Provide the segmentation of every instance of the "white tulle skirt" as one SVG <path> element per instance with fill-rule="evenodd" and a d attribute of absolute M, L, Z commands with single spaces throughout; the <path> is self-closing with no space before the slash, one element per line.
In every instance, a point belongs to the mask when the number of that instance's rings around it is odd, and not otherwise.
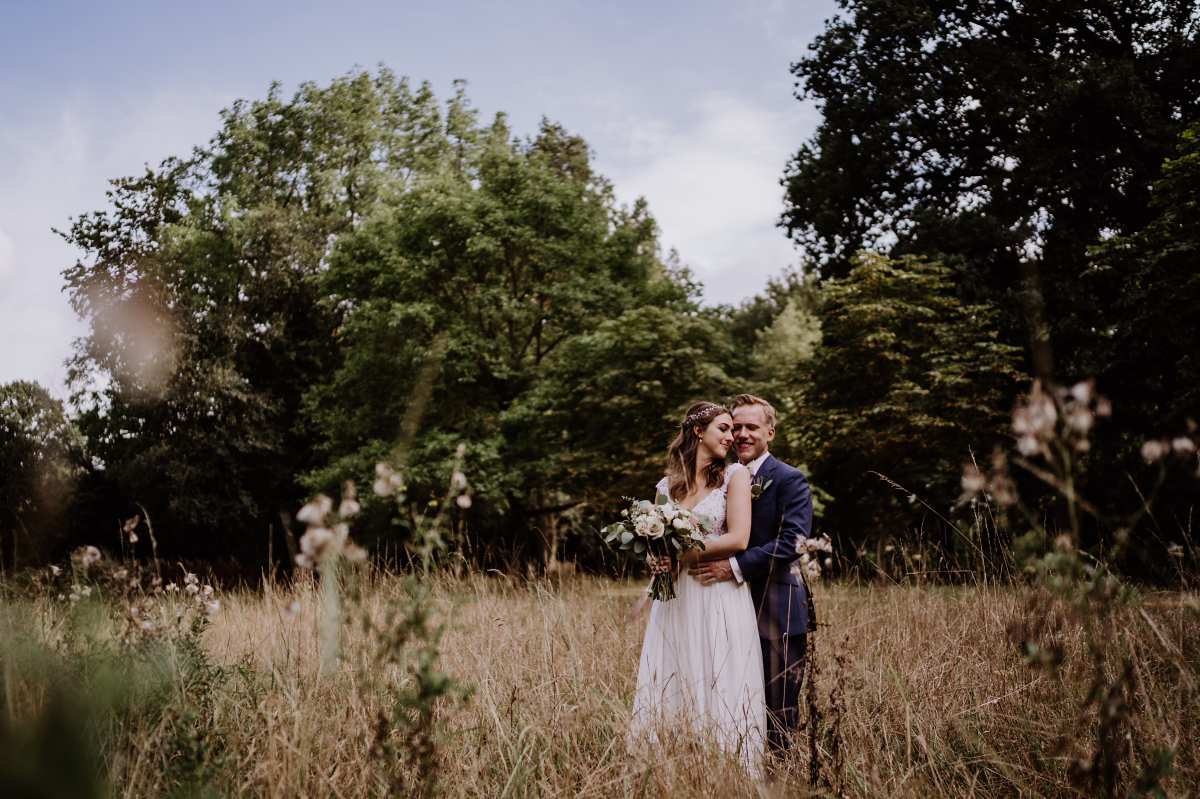
<path fill-rule="evenodd" d="M 676 579 L 677 598 L 667 602 L 652 602 L 639 665 L 629 738 L 630 753 L 643 751 L 662 734 L 690 736 L 711 744 L 737 758 L 752 775 L 760 774 L 765 754 L 766 717 L 761 646 L 749 586 L 730 581 L 704 586 L 683 572 Z"/>

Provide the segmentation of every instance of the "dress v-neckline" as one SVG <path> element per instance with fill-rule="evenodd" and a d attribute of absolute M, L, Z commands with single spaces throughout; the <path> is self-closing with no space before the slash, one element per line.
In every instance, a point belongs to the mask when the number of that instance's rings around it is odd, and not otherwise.
<path fill-rule="evenodd" d="M 692 511 L 706 500 L 716 491 L 720 490 L 720 487 L 714 487 L 690 508 L 684 508 L 681 503 L 680 508 L 690 512 Z"/>

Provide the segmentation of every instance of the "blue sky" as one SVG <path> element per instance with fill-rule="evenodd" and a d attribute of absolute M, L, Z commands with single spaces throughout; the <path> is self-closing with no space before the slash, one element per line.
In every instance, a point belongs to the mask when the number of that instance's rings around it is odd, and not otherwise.
<path fill-rule="evenodd" d="M 444 98 L 457 77 L 469 81 L 468 96 L 485 117 L 504 110 L 517 134 L 533 133 L 543 115 L 587 139 L 599 171 L 611 179 L 622 202 L 645 196 L 661 227 L 663 250 L 675 247 L 705 285 L 705 301 L 735 303 L 762 290 L 768 278 L 797 263 L 797 254 L 775 224 L 782 207 L 779 180 L 789 155 L 812 134 L 819 116 L 812 106 L 794 99 L 789 68 L 837 10 L 835 0 L 743 0 L 739 2 L 553 2 L 546 0 L 475 2 L 171 2 L 98 3 L 0 0 L 5 42 L 0 54 L 0 382 L 36 379 L 61 398 L 72 340 L 86 331 L 69 306 L 60 275 L 79 255 L 50 231 L 68 227 L 72 216 L 103 208 L 108 179 L 135 173 L 171 155 L 184 155 L 218 130 L 220 110 L 239 98 L 261 98 L 276 80 L 290 93 L 301 81 L 325 82 L 358 66 L 374 69 L 380 62 L 417 83 L 427 79 Z"/>

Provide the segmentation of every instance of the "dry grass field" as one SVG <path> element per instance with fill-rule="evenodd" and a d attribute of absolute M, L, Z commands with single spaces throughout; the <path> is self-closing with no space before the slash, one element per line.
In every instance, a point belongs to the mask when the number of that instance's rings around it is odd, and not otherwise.
<path fill-rule="evenodd" d="M 1200 602 L 1191 594 L 1144 595 L 1116 605 L 1108 620 L 1103 659 L 1088 655 L 1086 628 L 1100 617 L 1075 617 L 1059 601 L 1021 589 L 823 584 L 816 590 L 823 626 L 818 636 L 815 707 L 822 713 L 815 741 L 825 783 L 811 793 L 877 797 L 1056 797 L 1096 795 L 1081 779 L 1097 741 L 1117 754 L 1120 783 L 1130 789 L 1156 749 L 1176 753 L 1162 786 L 1170 797 L 1196 796 L 1200 778 L 1196 742 L 1200 734 Z M 439 578 L 432 596 L 447 626 L 439 646 L 440 668 L 471 689 L 467 697 L 443 699 L 434 751 L 438 791 L 450 797 L 773 797 L 809 795 L 809 739 L 773 779 L 750 781 L 727 759 L 696 744 L 672 746 L 634 758 L 626 752 L 625 735 L 644 621 L 625 617 L 642 584 L 585 578 L 516 586 L 503 577 Z M 340 626 L 342 658 L 322 658 L 322 592 L 309 580 L 292 586 L 226 593 L 200 640 L 205 679 L 184 681 L 176 667 L 162 706 L 138 714 L 118 709 L 101 736 L 102 769 L 115 796 L 363 797 L 387 794 L 388 749 L 380 747 L 390 699 L 414 680 L 407 650 L 396 664 L 374 659 L 379 645 L 351 621 Z M 93 637 L 66 632 L 69 604 L 47 597 L 9 602 L 5 624 L 32 628 L 54 652 L 98 646 L 121 625 L 93 624 Z M 51 694 L 43 675 L 23 670 L 7 657 L 4 690 L 10 731 L 35 720 Z M 1112 705 L 1085 703 L 1094 681 L 1112 687 L 1125 660 L 1132 664 L 1115 727 L 1102 724 Z M 1032 668 L 1018 647 L 1020 637 L 1050 619 L 1040 640 L 1063 654 L 1058 668 Z M 363 590 L 362 605 L 375 617 L 405 601 L 395 577 L 381 576 Z M 93 616 L 120 611 L 94 598 Z"/>

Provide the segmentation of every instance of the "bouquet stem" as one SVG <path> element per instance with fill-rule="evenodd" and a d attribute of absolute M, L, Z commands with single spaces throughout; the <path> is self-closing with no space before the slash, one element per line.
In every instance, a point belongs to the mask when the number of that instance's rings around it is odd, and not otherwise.
<path fill-rule="evenodd" d="M 668 601 L 677 597 L 673 574 L 669 571 L 668 572 L 654 575 L 649 587 L 649 594 L 652 599 L 660 601 Z"/>

